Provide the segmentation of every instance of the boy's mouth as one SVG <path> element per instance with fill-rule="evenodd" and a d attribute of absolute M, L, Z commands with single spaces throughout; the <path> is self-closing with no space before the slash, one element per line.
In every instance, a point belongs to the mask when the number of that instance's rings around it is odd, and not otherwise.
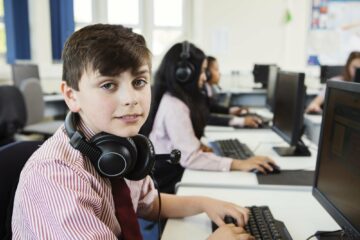
<path fill-rule="evenodd" d="M 126 114 L 128 115 L 124 115 L 117 118 L 127 123 L 133 123 L 138 121 L 141 116 L 141 114 Z"/>

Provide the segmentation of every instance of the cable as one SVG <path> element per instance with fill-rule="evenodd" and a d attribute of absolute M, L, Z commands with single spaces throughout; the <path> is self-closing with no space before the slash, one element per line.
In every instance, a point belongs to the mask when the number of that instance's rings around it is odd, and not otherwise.
<path fill-rule="evenodd" d="M 162 230 L 161 232 L 161 223 L 160 219 L 161 209 L 161 197 L 159 187 L 157 182 L 153 174 L 153 172 L 151 172 L 150 175 L 151 178 L 153 179 L 154 185 L 157 190 L 158 197 L 159 201 L 158 216 L 157 222 L 158 226 L 158 239 L 160 240 Z"/>

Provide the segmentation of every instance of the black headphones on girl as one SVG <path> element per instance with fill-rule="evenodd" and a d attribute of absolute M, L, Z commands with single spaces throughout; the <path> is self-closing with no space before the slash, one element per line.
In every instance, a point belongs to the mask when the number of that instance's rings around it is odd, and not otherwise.
<path fill-rule="evenodd" d="M 177 82 L 178 81 L 181 83 L 186 83 L 190 81 L 193 77 L 195 68 L 193 64 L 189 61 L 190 57 L 190 44 L 187 40 L 182 43 L 182 50 L 180 56 L 180 60 L 177 64 L 175 74 Z"/>
<path fill-rule="evenodd" d="M 174 164 L 179 162 L 181 155 L 180 151 L 175 149 L 169 154 L 160 154 L 156 155 L 154 149 L 153 145 L 147 137 L 139 134 L 135 136 L 125 138 L 103 132 L 96 134 L 88 141 L 86 139 L 83 133 L 75 128 L 79 117 L 77 113 L 68 112 L 65 121 L 65 130 L 70 139 L 70 145 L 89 158 L 93 165 L 102 176 L 109 177 L 123 177 L 132 180 L 141 180 L 151 173 L 155 163 L 155 160 L 167 160 Z"/>

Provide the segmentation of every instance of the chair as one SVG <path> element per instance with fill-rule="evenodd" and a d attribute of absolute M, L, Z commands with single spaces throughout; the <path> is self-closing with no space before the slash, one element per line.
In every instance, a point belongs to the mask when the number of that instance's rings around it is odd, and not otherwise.
<path fill-rule="evenodd" d="M 20 89 L 24 97 L 27 115 L 27 121 L 25 126 L 22 132 L 25 133 L 33 133 L 40 134 L 47 138 L 55 133 L 55 132 L 60 126 L 64 122 L 58 120 L 48 121 L 44 121 L 45 102 L 44 104 L 42 89 L 39 80 L 35 78 L 29 78 L 22 81 L 20 85 Z"/>
<path fill-rule="evenodd" d="M 39 141 L 25 141 L 23 142 L 14 142 L 4 146 L 0 148 L 0 197 L 0 239 L 11 239 L 11 218 L 13 207 L 13 202 L 16 188 L 18 184 L 20 173 L 24 165 L 34 151 L 43 143 Z"/>
<path fill-rule="evenodd" d="M 38 79 L 40 82 L 39 70 L 38 65 L 34 64 L 26 64 L 23 63 L 19 64 L 13 64 L 11 65 L 12 71 L 12 76 L 13 82 L 15 86 L 20 87 L 21 84 L 23 80 L 27 79 L 32 78 Z"/>
<path fill-rule="evenodd" d="M 14 134 L 19 131 L 25 126 L 27 117 L 26 113 L 26 109 L 22 93 L 14 86 L 2 85 L 0 88 L 0 146 L 14 141 Z"/>

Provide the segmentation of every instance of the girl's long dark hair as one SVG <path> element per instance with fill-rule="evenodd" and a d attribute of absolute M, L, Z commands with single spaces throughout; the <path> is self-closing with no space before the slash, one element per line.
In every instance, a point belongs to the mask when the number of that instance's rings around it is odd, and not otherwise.
<path fill-rule="evenodd" d="M 198 87 L 198 83 L 201 73 L 201 67 L 206 57 L 203 51 L 198 48 L 194 45 L 190 43 L 190 57 L 186 60 L 195 67 L 190 80 L 185 83 L 179 82 L 176 78 L 176 69 L 181 61 L 182 43 L 177 43 L 168 50 L 155 74 L 154 84 L 152 88 L 152 103 L 149 116 L 146 122 L 140 132 L 145 135 L 148 136 L 152 130 L 154 121 L 161 99 L 166 92 L 179 99 L 185 103 L 189 107 L 191 120 L 196 137 L 200 139 L 203 136 L 206 123 L 206 119 L 208 114 L 208 109 L 206 103 L 206 99 L 200 88 Z"/>

